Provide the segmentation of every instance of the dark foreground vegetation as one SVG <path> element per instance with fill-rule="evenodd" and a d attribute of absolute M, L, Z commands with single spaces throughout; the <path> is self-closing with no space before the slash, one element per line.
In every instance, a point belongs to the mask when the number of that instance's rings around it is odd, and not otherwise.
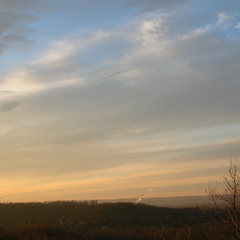
<path fill-rule="evenodd" d="M 53 240 L 57 239 L 80 240 L 201 240 L 230 239 L 214 226 L 221 227 L 220 222 L 216 219 L 213 210 L 205 210 L 198 208 L 184 208 L 180 209 L 159 207 L 142 204 L 124 203 L 105 203 L 99 204 L 95 201 L 89 202 L 59 202 L 37 203 L 0 203 L 0 240 Z"/>

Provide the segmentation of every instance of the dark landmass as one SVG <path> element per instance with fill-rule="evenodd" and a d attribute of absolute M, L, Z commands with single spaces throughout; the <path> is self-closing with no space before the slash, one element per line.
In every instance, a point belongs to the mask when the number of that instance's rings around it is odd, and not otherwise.
<path fill-rule="evenodd" d="M 72 201 L 68 202 L 60 201 L 56 202 L 34 203 L 0 203 L 0 239 L 7 240 L 54 240 L 58 239 L 79 240 L 157 240 L 161 239 L 168 240 L 195 240 L 218 239 L 219 233 L 216 228 L 213 228 L 212 223 L 217 222 L 213 210 L 209 209 L 196 207 L 182 208 L 172 208 L 155 206 L 139 203 L 138 204 L 121 202 L 117 203 L 99 203 L 95 200 L 91 201 Z M 222 236 L 221 239 L 227 239 Z"/>

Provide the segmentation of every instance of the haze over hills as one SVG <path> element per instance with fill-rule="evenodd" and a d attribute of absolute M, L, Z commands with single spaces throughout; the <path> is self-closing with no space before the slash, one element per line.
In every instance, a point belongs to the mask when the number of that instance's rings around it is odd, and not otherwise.
<path fill-rule="evenodd" d="M 123 202 L 129 202 L 134 203 L 132 202 L 141 203 L 152 205 L 166 207 L 200 207 L 205 206 L 209 204 L 209 196 L 205 195 L 206 196 L 186 196 L 166 197 L 154 197 L 150 198 L 146 197 L 134 198 L 111 199 L 102 199 L 97 201 L 100 202 L 108 202 L 112 203 Z"/>

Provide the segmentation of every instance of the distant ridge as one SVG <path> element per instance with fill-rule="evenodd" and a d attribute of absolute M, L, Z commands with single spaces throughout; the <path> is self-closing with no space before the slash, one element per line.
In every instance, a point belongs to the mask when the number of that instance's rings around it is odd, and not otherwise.
<path fill-rule="evenodd" d="M 204 195 L 206 196 L 187 196 L 167 197 L 160 197 L 148 198 L 144 198 L 139 202 L 142 203 L 156 206 L 169 207 L 177 207 L 175 208 L 184 207 L 203 207 L 209 204 L 209 196 Z M 98 200 L 99 203 L 106 202 L 112 203 L 121 202 L 134 202 L 138 199 L 134 198 L 125 198 L 121 199 L 102 199 Z"/>

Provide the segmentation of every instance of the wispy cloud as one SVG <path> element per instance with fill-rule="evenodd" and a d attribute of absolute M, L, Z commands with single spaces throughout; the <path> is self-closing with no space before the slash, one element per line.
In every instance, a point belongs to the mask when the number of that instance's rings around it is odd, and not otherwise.
<path fill-rule="evenodd" d="M 218 14 L 218 18 L 217 25 L 220 25 L 224 27 L 224 29 L 228 29 L 229 28 L 234 24 L 232 20 L 238 16 L 238 14 L 233 14 L 229 15 L 223 12 Z"/>
<path fill-rule="evenodd" d="M 0 105 L 0 111 L 3 112 L 7 112 L 12 110 L 16 108 L 20 105 L 20 103 L 15 101 L 16 102 L 6 102 Z"/>
<path fill-rule="evenodd" d="M 42 2 L 36 1 L 37 0 L 29 1 L 30 0 L 25 1 L 13 0 L 8 1 L 0 1 L 0 8 L 4 11 L 1 11 L 0 20 L 0 52 L 2 55 L 4 51 L 8 49 L 16 49 L 21 48 L 26 49 L 26 46 L 30 44 L 33 39 L 32 34 L 34 30 L 31 25 L 37 18 L 36 13 L 44 12 L 44 11 L 52 9 L 53 5 L 51 0 L 49 2 L 47 5 Z"/>
<path fill-rule="evenodd" d="M 240 29 L 240 23 L 237 23 L 235 26 L 235 28 Z"/>

